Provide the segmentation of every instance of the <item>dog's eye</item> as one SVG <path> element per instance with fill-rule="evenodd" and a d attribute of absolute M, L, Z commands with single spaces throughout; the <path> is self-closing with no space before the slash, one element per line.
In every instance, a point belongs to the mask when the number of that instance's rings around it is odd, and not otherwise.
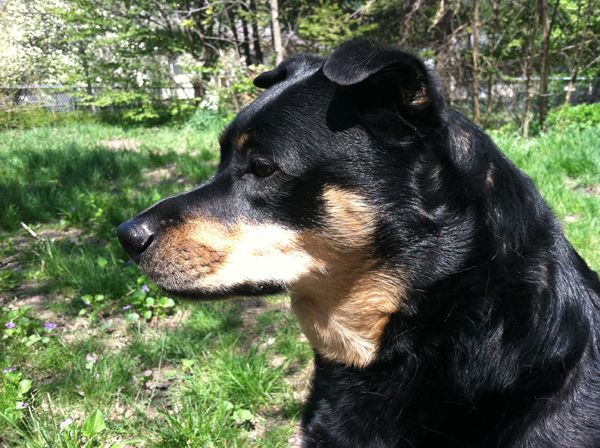
<path fill-rule="evenodd" d="M 249 171 L 254 175 L 260 177 L 267 177 L 273 174 L 276 170 L 275 165 L 268 161 L 262 160 L 255 160 L 251 162 Z"/>

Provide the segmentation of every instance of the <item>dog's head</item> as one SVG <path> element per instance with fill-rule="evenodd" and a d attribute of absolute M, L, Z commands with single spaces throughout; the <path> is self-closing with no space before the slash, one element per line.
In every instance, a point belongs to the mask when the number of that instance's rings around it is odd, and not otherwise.
<path fill-rule="evenodd" d="M 447 145 L 445 105 L 428 71 L 418 58 L 392 47 L 381 47 L 366 40 L 348 41 L 326 59 L 309 56 L 294 57 L 255 79 L 256 86 L 268 89 L 237 116 L 222 134 L 220 167 L 212 179 L 190 191 L 161 201 L 120 226 L 117 234 L 128 253 L 159 286 L 172 293 L 193 298 L 216 298 L 291 290 L 299 313 L 310 317 L 309 333 L 319 326 L 313 321 L 325 318 L 332 325 L 333 307 L 338 311 L 336 325 L 341 325 L 340 319 L 380 334 L 385 320 L 365 321 L 360 309 L 381 318 L 400 307 L 407 287 L 421 287 L 457 266 L 440 261 L 442 250 L 460 252 L 469 233 L 458 204 L 449 204 L 447 198 L 461 195 L 447 177 L 441 148 Z M 447 232 L 465 228 L 463 242 L 449 242 Z M 366 351 L 371 350 L 367 336 L 357 342 Z"/>

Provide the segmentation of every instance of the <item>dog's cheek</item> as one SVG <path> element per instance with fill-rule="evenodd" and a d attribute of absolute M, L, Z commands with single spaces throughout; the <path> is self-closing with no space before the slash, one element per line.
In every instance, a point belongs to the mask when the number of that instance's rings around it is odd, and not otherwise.
<path fill-rule="evenodd" d="M 238 237 L 232 244 L 233 248 L 226 260 L 213 275 L 206 278 L 205 283 L 212 285 L 229 286 L 239 284 L 257 284 L 266 283 L 287 287 L 301 277 L 308 274 L 314 267 L 315 262 L 312 257 L 301 249 L 298 244 L 298 236 L 296 232 L 277 225 L 257 225 L 245 224 L 240 226 Z"/>

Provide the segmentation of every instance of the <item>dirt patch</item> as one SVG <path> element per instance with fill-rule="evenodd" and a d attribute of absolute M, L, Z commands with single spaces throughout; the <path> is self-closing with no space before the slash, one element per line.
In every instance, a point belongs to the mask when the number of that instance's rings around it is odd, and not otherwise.
<path fill-rule="evenodd" d="M 597 196 L 600 196 L 600 184 L 590 186 L 582 187 L 583 190 L 589 194 Z"/>
<path fill-rule="evenodd" d="M 66 240 L 72 243 L 79 242 L 83 232 L 81 229 L 75 228 L 69 228 L 61 229 L 42 227 L 44 226 L 33 227 L 27 226 L 27 231 L 24 227 L 15 235 L 10 237 L 10 244 L 13 251 L 18 252 L 22 251 L 28 248 L 34 243 L 45 240 L 56 241 Z M 0 269 L 4 265 L 0 263 Z"/>
<path fill-rule="evenodd" d="M 596 196 L 600 196 L 600 184 L 588 185 L 579 185 L 575 179 L 571 178 L 565 178 L 565 185 L 569 188 L 575 191 L 582 191 L 588 194 Z"/>
<path fill-rule="evenodd" d="M 289 301 L 282 299 L 272 300 L 274 299 L 256 298 L 246 298 L 240 304 L 241 311 L 240 316 L 244 329 L 251 332 L 255 331 L 255 327 L 259 316 L 268 311 L 274 310 L 278 310 L 284 313 L 288 313 L 291 312 Z"/>
<path fill-rule="evenodd" d="M 105 147 L 109 150 L 114 151 L 130 151 L 137 152 L 140 150 L 141 144 L 138 140 L 132 139 L 127 139 L 123 138 L 119 139 L 112 139 L 98 142 L 99 144 Z"/>
<path fill-rule="evenodd" d="M 573 223 L 578 221 L 579 220 L 579 216 L 577 215 L 568 215 L 563 218 L 563 222 L 566 223 Z"/>
<path fill-rule="evenodd" d="M 146 169 L 142 170 L 143 179 L 142 186 L 146 187 L 167 181 L 172 182 L 178 184 L 183 184 L 186 182 L 186 178 L 178 174 L 175 164 L 169 164 L 160 168 L 152 169 Z"/>

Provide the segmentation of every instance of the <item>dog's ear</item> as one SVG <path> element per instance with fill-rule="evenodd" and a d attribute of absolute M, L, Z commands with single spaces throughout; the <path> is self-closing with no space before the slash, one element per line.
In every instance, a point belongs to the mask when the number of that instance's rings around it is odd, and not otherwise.
<path fill-rule="evenodd" d="M 279 66 L 272 70 L 264 72 L 257 76 L 253 81 L 255 86 L 261 88 L 268 88 L 277 83 L 283 80 L 287 77 L 287 70 L 281 63 Z"/>
<path fill-rule="evenodd" d="M 429 112 L 432 105 L 437 99 L 437 94 L 430 76 L 424 64 L 416 57 L 393 46 L 381 46 L 369 40 L 361 39 L 356 39 L 343 44 L 333 52 L 324 64 L 323 73 L 330 80 L 340 86 L 354 88 L 359 95 L 362 109 L 372 110 L 379 109 L 392 109 L 400 113 L 404 117 L 419 119 L 432 114 L 423 112 Z"/>
<path fill-rule="evenodd" d="M 323 59 L 312 55 L 299 55 L 287 59 L 280 64 L 275 69 L 264 72 L 256 77 L 253 82 L 256 87 L 263 88 L 268 88 L 287 79 L 292 78 L 301 72 L 315 72 L 323 63 Z"/>

